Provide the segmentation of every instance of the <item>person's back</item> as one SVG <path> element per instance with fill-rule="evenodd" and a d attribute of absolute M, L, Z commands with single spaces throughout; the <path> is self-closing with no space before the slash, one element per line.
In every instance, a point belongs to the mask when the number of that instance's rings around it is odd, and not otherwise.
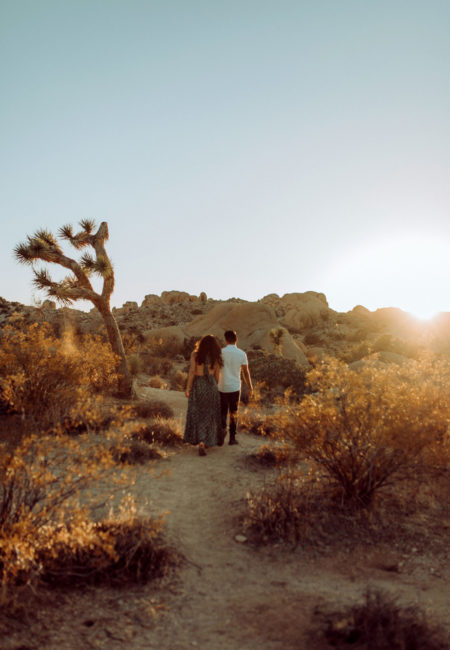
<path fill-rule="evenodd" d="M 222 356 L 224 364 L 219 381 L 219 391 L 226 393 L 239 391 L 241 386 L 241 369 L 243 365 L 247 365 L 247 358 L 245 352 L 237 347 L 235 344 L 229 344 L 222 349 Z"/>
<path fill-rule="evenodd" d="M 248 366 L 247 356 L 244 351 L 237 347 L 237 337 L 236 332 L 229 330 L 225 332 L 225 339 L 227 344 L 222 350 L 223 367 L 221 373 L 219 384 L 223 437 L 225 437 L 226 433 L 228 411 L 230 414 L 230 424 L 229 426 L 230 434 L 229 445 L 237 444 L 236 436 L 237 418 L 237 412 L 240 394 L 241 382 L 241 372 L 251 395 L 252 389 L 252 384 Z"/>

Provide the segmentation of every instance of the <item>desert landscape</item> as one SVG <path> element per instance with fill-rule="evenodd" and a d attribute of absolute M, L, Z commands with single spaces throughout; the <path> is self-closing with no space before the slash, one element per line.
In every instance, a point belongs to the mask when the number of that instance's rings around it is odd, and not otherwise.
<path fill-rule="evenodd" d="M 450 222 L 449 1 L 408 2 L 345 0 L 262 2 L 146 1 L 4 0 L 0 4 L 2 162 L 0 283 L 0 650 L 450 650 Z M 230 427 L 224 439 L 225 405 Z"/>
<path fill-rule="evenodd" d="M 324 294 L 313 292 L 266 296 L 255 303 L 236 298 L 221 301 L 180 291 L 167 291 L 112 310 L 122 336 L 133 381 L 132 399 L 116 397 L 106 336 L 99 313 L 58 307 L 51 300 L 34 307 L 1 300 L 2 439 L 1 546 L 2 591 L 1 648 L 198 648 L 218 649 L 433 648 L 447 648 L 450 629 L 448 541 L 450 528 L 448 454 L 450 314 L 443 314 L 426 324 L 395 308 L 368 311 L 361 305 L 344 314 L 330 310 Z M 188 399 L 184 395 L 189 355 L 197 338 L 209 332 L 221 339 L 226 328 L 237 329 L 240 345 L 247 353 L 255 387 L 254 399 L 241 398 L 238 445 L 209 449 L 205 459 L 181 440 Z"/>

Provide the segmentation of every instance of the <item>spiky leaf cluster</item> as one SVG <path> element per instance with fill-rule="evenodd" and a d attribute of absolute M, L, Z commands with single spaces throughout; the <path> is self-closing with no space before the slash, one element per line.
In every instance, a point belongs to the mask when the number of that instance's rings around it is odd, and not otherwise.
<path fill-rule="evenodd" d="M 50 232 L 44 229 L 39 230 L 24 243 L 19 244 L 14 250 L 16 258 L 21 262 L 34 266 L 35 260 L 41 260 L 58 264 L 70 270 L 70 275 L 55 283 L 46 269 L 34 269 L 34 284 L 37 288 L 45 291 L 48 296 L 67 304 L 79 299 L 93 299 L 96 295 L 90 283 L 89 278 L 92 274 L 98 275 L 106 281 L 103 288 L 102 298 L 109 297 L 114 285 L 113 270 L 110 260 L 104 250 L 103 243 L 108 236 L 107 224 L 103 222 L 95 234 L 94 230 L 96 226 L 94 220 L 85 219 L 80 222 L 81 231 L 75 233 L 72 225 L 68 224 L 61 227 L 58 232 L 58 237 L 69 242 L 77 250 L 90 245 L 95 251 L 95 255 L 85 252 L 79 262 L 64 255 L 55 236 Z"/>
<path fill-rule="evenodd" d="M 54 255 L 61 255 L 62 253 L 61 249 L 54 235 L 50 232 L 42 229 L 38 231 L 31 237 L 27 237 L 27 243 L 22 243 L 16 246 L 14 250 L 15 255 L 19 262 L 31 264 L 37 259 L 44 259 Z"/>

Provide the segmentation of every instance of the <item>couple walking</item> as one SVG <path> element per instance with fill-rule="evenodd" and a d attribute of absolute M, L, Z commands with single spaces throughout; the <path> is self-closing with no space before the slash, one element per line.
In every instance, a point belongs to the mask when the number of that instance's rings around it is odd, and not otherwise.
<path fill-rule="evenodd" d="M 241 384 L 241 372 L 251 396 L 252 385 L 246 353 L 237 346 L 237 333 L 229 329 L 224 335 L 226 344 L 222 350 L 214 335 L 207 335 L 198 341 L 191 357 L 186 392 L 188 404 L 184 441 L 199 445 L 199 454 L 203 456 L 207 447 L 223 444 L 227 431 L 227 421 L 229 413 L 229 445 L 238 444 L 236 438 L 237 413 Z"/>

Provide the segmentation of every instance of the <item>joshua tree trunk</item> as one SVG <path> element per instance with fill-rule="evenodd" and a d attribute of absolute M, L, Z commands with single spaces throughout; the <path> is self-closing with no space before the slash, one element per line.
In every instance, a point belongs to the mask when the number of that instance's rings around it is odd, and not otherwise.
<path fill-rule="evenodd" d="M 130 397 L 132 393 L 132 379 L 129 370 L 121 335 L 115 318 L 111 311 L 109 304 L 105 302 L 99 302 L 96 306 L 102 317 L 105 325 L 109 342 L 113 351 L 120 358 L 119 369 L 118 367 L 119 377 L 118 390 L 120 395 L 124 397 Z"/>

